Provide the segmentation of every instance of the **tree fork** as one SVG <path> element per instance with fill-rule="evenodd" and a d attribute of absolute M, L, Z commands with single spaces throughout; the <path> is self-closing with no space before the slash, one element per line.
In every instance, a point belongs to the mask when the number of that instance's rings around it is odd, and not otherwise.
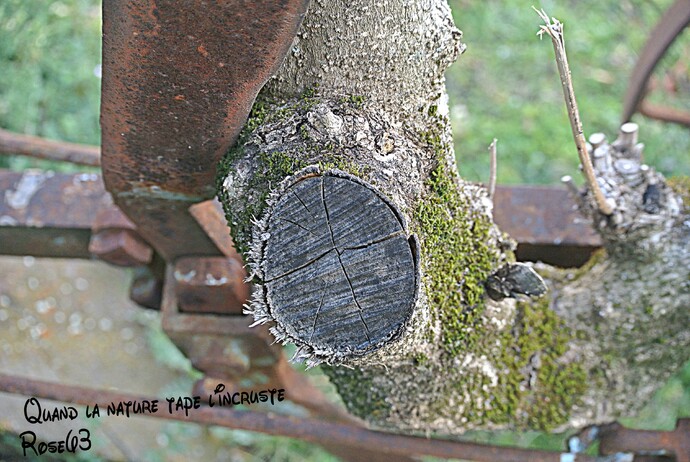
<path fill-rule="evenodd" d="M 239 141 L 220 166 L 219 191 L 237 247 L 246 256 L 256 288 L 250 310 L 258 322 L 271 322 L 276 338 L 298 344 L 297 358 L 311 365 L 322 363 L 350 411 L 376 425 L 400 430 L 458 432 L 473 428 L 527 427 L 551 430 L 607 420 L 640 407 L 639 395 L 648 396 L 680 362 L 689 340 L 678 331 L 689 315 L 677 307 L 687 303 L 687 249 L 680 248 L 683 233 L 673 232 L 673 247 L 656 246 L 674 264 L 673 279 L 683 290 L 676 292 L 661 290 L 648 315 L 639 299 L 649 300 L 657 281 L 641 281 L 640 268 L 629 260 L 622 280 L 606 270 L 608 257 L 577 273 L 542 268 L 554 290 L 539 300 L 492 299 L 486 295 L 485 282 L 512 263 L 511 242 L 493 223 L 487 190 L 458 178 L 449 124 L 443 73 L 463 48 L 445 1 L 407 2 L 392 0 L 370 5 L 368 1 L 313 3 L 280 71 L 262 91 Z M 619 340 L 631 341 L 628 326 L 651 320 L 653 328 L 634 339 L 642 349 L 667 332 L 677 350 L 665 353 L 655 346 L 650 350 L 666 371 L 653 377 L 650 363 L 638 362 Z M 607 305 L 611 299 L 630 315 L 609 315 Z M 664 271 L 662 254 L 650 270 L 655 276 Z M 678 294 L 669 313 L 661 307 Z M 683 223 L 677 215 L 663 229 Z M 651 376 L 637 381 L 635 371 Z M 660 233 L 655 233 L 649 242 L 659 243 Z M 618 396 L 608 396 L 614 382 Z M 363 257 L 353 266 L 356 252 Z"/>

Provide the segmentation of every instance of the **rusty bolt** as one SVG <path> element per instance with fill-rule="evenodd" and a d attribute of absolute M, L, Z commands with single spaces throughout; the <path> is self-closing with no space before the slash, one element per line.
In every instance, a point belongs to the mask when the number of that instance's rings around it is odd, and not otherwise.
<path fill-rule="evenodd" d="M 89 244 L 89 252 L 100 259 L 114 265 L 128 267 L 146 265 L 152 260 L 153 250 L 139 235 L 134 224 L 117 208 L 108 207 L 101 210 L 95 218 L 92 227 L 92 234 Z"/>
<path fill-rule="evenodd" d="M 160 310 L 162 298 L 162 290 L 163 282 L 161 278 L 155 275 L 149 266 L 142 266 L 135 269 L 134 273 L 134 277 L 131 284 L 129 296 L 132 301 L 143 307 L 156 310 Z"/>
<path fill-rule="evenodd" d="M 92 234 L 89 244 L 89 252 L 102 260 L 114 265 L 127 267 L 144 265 L 150 262 L 152 257 L 152 250 L 133 230 L 125 229 L 105 229 Z"/>
<path fill-rule="evenodd" d="M 197 313 L 242 314 L 242 307 L 249 297 L 249 286 L 244 281 L 246 273 L 240 262 L 236 258 L 218 257 L 182 257 L 175 262 L 174 270 L 175 290 L 180 312 Z"/>

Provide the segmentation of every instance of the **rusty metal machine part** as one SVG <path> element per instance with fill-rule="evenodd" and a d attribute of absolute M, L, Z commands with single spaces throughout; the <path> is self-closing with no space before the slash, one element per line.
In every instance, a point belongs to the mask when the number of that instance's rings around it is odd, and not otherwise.
<path fill-rule="evenodd" d="M 188 206 L 214 196 L 216 164 L 239 135 L 258 91 L 281 63 L 306 12 L 308 0 L 237 2 L 228 0 L 214 3 L 212 9 L 203 1 L 179 2 L 154 0 L 106 1 L 103 6 L 103 72 L 101 114 L 102 136 L 102 164 L 105 184 L 119 206 L 137 225 L 141 233 L 167 261 L 183 255 L 220 255 L 219 250 L 188 213 Z"/>
<path fill-rule="evenodd" d="M 594 425 L 583 428 L 575 435 L 569 438 L 568 445 L 571 451 L 578 453 L 584 452 L 596 442 L 599 442 L 599 454 L 610 457 L 621 456 L 633 456 L 635 461 L 663 461 L 690 462 L 690 418 L 677 419 L 675 430 L 665 431 L 643 430 L 626 428 L 617 422 L 601 425 Z"/>
<path fill-rule="evenodd" d="M 92 235 L 89 244 L 89 252 L 104 261 L 119 266 L 140 266 L 148 264 L 152 260 L 153 250 L 138 234 L 135 226 L 119 209 L 107 208 L 98 211 L 92 226 Z"/>
<path fill-rule="evenodd" d="M 638 461 L 669 461 L 668 456 L 674 457 L 677 462 L 689 462 L 690 419 L 679 419 L 676 429 L 671 432 L 647 431 L 627 429 L 618 424 L 585 428 L 578 438 L 587 433 L 600 440 L 600 453 L 609 457 L 599 457 L 583 454 L 577 443 L 570 442 L 572 452 L 564 453 L 540 450 L 498 446 L 468 442 L 385 433 L 358 427 L 347 421 L 328 421 L 220 407 L 203 406 L 188 415 L 182 410 L 156 412 L 152 417 L 222 426 L 296 438 L 330 447 L 336 445 L 350 449 L 347 454 L 338 453 L 346 460 L 391 460 L 409 461 L 408 455 L 428 455 L 439 457 L 478 461 L 493 461 L 573 462 Z M 0 391 L 84 405 L 125 401 L 151 401 L 157 398 L 128 395 L 115 392 L 9 376 L 0 373 Z M 210 381 L 194 392 L 201 393 L 216 385 Z M 379 458 L 370 458 L 373 453 Z"/>
<path fill-rule="evenodd" d="M 648 83 L 654 69 L 673 42 L 690 23 L 690 0 L 676 0 L 672 6 L 668 9 L 655 27 L 643 49 L 630 77 L 623 104 L 622 122 L 627 122 L 636 111 L 646 112 L 644 98 Z M 688 113 L 666 108 L 666 112 L 657 106 L 650 106 L 651 111 L 656 118 L 664 119 L 664 114 L 671 115 L 676 114 L 672 121 L 690 125 L 690 117 Z"/>
<path fill-rule="evenodd" d="M 187 313 L 242 314 L 242 307 L 247 301 L 250 295 L 249 285 L 245 283 L 246 273 L 241 263 L 234 258 L 222 257 L 180 257 L 174 264 L 174 274 L 177 300 L 180 311 Z"/>

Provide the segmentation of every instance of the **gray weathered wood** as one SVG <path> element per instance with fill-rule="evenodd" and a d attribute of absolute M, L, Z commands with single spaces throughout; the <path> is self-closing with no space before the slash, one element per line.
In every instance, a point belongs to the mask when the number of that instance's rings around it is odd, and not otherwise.
<path fill-rule="evenodd" d="M 301 179 L 284 190 L 268 215 L 264 247 L 266 299 L 272 318 L 294 343 L 337 358 L 358 356 L 375 349 L 398 334 L 412 314 L 419 284 L 415 257 L 406 233 L 404 220 L 392 204 L 370 186 L 344 173 L 332 171 L 320 176 L 309 176 Z"/>

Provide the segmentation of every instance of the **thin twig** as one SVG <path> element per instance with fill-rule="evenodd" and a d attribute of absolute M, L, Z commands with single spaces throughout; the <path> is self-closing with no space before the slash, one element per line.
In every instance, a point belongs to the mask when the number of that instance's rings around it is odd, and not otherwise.
<path fill-rule="evenodd" d="M 566 54 L 563 31 L 563 24 L 554 17 L 550 20 L 546 12 L 533 8 L 545 23 L 545 25 L 541 25 L 538 34 L 541 38 L 545 32 L 551 39 L 554 47 L 558 69 L 561 78 L 561 82 L 573 135 L 588 186 L 592 190 L 597 206 L 601 213 L 610 216 L 613 212 L 613 207 L 606 199 L 597 182 L 593 167 L 586 148 L 586 142 L 583 132 L 582 125 L 575 97 L 570 70 Z"/>
<path fill-rule="evenodd" d="M 489 193 L 489 199 L 493 200 L 495 193 L 496 184 L 497 164 L 497 149 L 496 151 L 497 140 L 498 139 L 494 138 L 488 149 L 490 153 L 490 172 L 488 189 Z"/>

